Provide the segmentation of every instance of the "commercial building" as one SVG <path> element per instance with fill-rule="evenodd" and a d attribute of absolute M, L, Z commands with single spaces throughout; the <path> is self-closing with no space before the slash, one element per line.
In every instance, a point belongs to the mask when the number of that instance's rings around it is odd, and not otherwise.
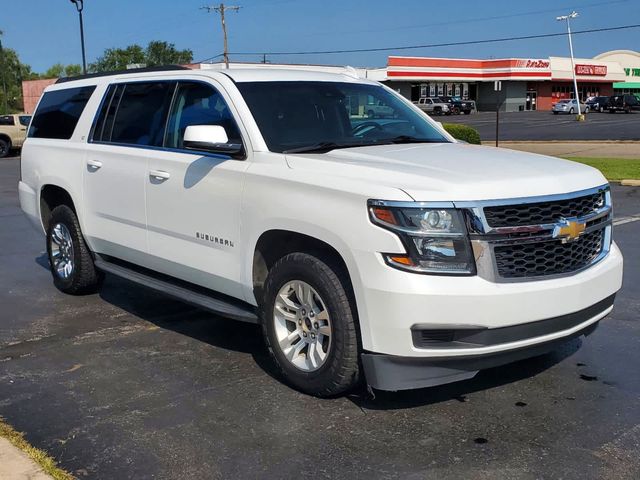
<path fill-rule="evenodd" d="M 411 100 L 415 101 L 424 96 L 458 96 L 476 101 L 478 110 L 495 110 L 498 103 L 502 111 L 548 110 L 560 99 L 574 98 L 574 92 L 571 59 L 560 57 L 541 58 L 475 59 L 456 59 L 425 57 L 406 57 L 390 56 L 384 74 L 378 70 L 372 71 L 373 75 Z M 614 84 L 626 81 L 625 70 L 619 61 L 606 59 L 588 59 L 576 58 L 574 62 L 574 69 L 577 77 L 579 96 L 583 102 L 587 97 L 614 94 Z M 501 91 L 495 92 L 496 81 L 500 81 Z"/>
<path fill-rule="evenodd" d="M 640 95 L 640 52 L 636 52 L 628 50 L 613 50 L 615 51 L 606 52 L 595 57 L 596 60 L 617 62 L 622 66 L 625 73 L 625 81 L 613 83 L 614 93 L 628 93 Z"/>

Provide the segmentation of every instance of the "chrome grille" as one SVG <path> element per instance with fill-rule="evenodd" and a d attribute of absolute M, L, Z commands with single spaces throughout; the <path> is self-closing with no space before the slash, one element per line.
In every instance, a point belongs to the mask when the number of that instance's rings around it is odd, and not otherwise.
<path fill-rule="evenodd" d="M 547 202 L 529 203 L 517 205 L 491 206 L 484 208 L 484 214 L 488 225 L 495 228 L 500 227 L 513 227 L 554 223 L 562 218 L 583 217 L 603 207 L 605 202 L 604 193 L 600 192 L 578 197 Z"/>
<path fill-rule="evenodd" d="M 488 280 L 496 282 L 509 282 L 541 280 L 555 276 L 570 275 L 594 264 L 606 256 L 610 248 L 612 215 L 610 190 L 607 184 L 600 187 L 567 194 L 506 200 L 470 202 L 455 202 L 455 207 L 466 209 L 467 223 L 475 257 L 478 275 Z"/>
<path fill-rule="evenodd" d="M 494 247 L 495 259 L 499 275 L 504 278 L 535 277 L 568 273 L 581 269 L 589 265 L 599 256 L 603 249 L 604 235 L 603 230 L 597 230 L 578 238 L 574 242 L 564 243 L 559 240 L 551 240 L 529 243 L 513 244 Z"/>

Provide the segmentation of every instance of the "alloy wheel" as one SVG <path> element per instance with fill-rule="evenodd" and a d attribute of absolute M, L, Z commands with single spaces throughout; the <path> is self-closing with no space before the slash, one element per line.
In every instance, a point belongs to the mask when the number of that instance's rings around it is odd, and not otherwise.
<path fill-rule="evenodd" d="M 73 274 L 74 268 L 74 250 L 72 238 L 69 229 L 62 223 L 57 223 L 52 230 L 50 241 L 51 261 L 53 270 L 59 278 L 68 279 Z"/>
<path fill-rule="evenodd" d="M 330 316 L 325 303 L 316 290 L 308 284 L 299 280 L 294 280 L 285 284 L 279 291 L 275 301 L 273 316 L 277 345 L 288 361 L 297 368 L 306 372 L 312 372 L 319 369 L 325 364 L 331 349 L 332 326 Z"/>

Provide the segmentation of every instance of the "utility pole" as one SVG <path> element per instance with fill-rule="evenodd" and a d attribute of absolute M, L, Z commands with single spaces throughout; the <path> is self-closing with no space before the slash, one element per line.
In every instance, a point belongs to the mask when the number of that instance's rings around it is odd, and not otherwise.
<path fill-rule="evenodd" d="M 0 73 L 2 81 L 3 95 L 3 102 L 4 106 L 3 113 L 7 114 L 9 113 L 8 108 L 8 94 L 6 85 L 5 72 L 5 58 L 1 40 L 0 41 Z M 0 38 L 4 33 L 0 29 Z"/>
<path fill-rule="evenodd" d="M 229 62 L 228 47 L 227 32 L 225 18 L 225 14 L 227 10 L 238 12 L 241 7 L 239 6 L 234 6 L 224 5 L 224 3 L 220 3 L 219 5 L 215 6 L 204 6 L 200 8 L 208 11 L 207 13 L 215 12 L 220 14 L 221 21 L 224 39 L 224 52 L 223 54 L 225 63 L 227 70 L 229 67 Z"/>

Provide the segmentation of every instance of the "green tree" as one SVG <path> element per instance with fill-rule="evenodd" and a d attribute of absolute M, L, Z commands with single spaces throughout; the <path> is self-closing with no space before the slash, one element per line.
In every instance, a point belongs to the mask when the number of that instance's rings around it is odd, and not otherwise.
<path fill-rule="evenodd" d="M 101 57 L 99 57 L 95 63 L 90 64 L 89 69 L 93 72 L 100 72 L 126 69 L 127 65 L 132 64 L 140 64 L 145 63 L 145 53 L 143 48 L 134 44 L 123 49 L 119 48 L 113 48 L 107 49 Z"/>
<path fill-rule="evenodd" d="M 177 64 L 187 64 L 193 62 L 193 52 L 187 49 L 183 50 L 177 50 L 174 44 L 162 41 L 150 41 L 145 51 L 145 63 L 150 66 Z"/>
<path fill-rule="evenodd" d="M 47 79 L 51 78 L 70 77 L 76 76 L 82 74 L 82 67 L 78 64 L 71 64 L 66 66 L 60 63 L 56 63 L 47 70 L 47 71 L 40 75 L 41 78 L 45 78 Z"/>
<path fill-rule="evenodd" d="M 21 112 L 23 110 L 22 93 L 22 80 L 28 80 L 38 78 L 38 75 L 33 73 L 30 66 L 21 63 L 17 54 L 14 49 L 3 48 L 0 57 L 0 66 L 5 88 L 0 82 L 0 113 L 7 113 Z M 5 100 L 6 98 L 7 111 L 5 112 Z"/>
<path fill-rule="evenodd" d="M 149 66 L 153 66 L 175 64 L 185 64 L 193 62 L 193 52 L 187 49 L 183 50 L 177 50 L 174 44 L 162 41 L 151 41 L 145 49 L 136 44 L 131 45 L 125 48 L 113 48 L 105 50 L 104 54 L 93 63 L 89 67 L 92 72 L 100 72 L 126 69 L 127 65 L 136 64 L 143 64 Z"/>

